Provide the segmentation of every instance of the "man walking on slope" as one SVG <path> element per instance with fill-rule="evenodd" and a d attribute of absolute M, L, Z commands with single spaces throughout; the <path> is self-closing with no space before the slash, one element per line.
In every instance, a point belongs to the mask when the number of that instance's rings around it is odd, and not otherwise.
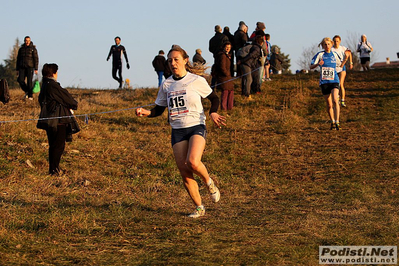
<path fill-rule="evenodd" d="M 38 62 L 39 64 L 38 54 L 36 48 L 31 41 L 31 39 L 28 35 L 24 39 L 24 44 L 22 44 L 18 52 L 17 58 L 16 69 L 18 73 L 18 77 L 17 80 L 21 87 L 21 88 L 25 93 L 25 98 L 30 99 L 28 100 L 33 100 L 33 72 L 38 73 Z M 26 83 L 25 81 L 26 78 Z"/>
<path fill-rule="evenodd" d="M 113 61 L 112 59 L 112 77 L 119 82 L 119 88 L 122 88 L 123 83 L 122 72 L 122 52 L 124 56 L 126 61 L 126 66 L 128 70 L 130 67 L 125 47 L 124 46 L 120 44 L 121 40 L 122 39 L 118 36 L 116 37 L 115 38 L 115 45 L 112 45 L 109 52 L 107 59 L 107 62 L 110 58 L 112 54 Z M 117 77 L 117 71 L 119 75 Z"/>

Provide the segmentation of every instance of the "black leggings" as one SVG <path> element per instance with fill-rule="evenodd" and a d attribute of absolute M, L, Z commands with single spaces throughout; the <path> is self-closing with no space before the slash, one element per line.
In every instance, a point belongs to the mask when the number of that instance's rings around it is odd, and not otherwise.
<path fill-rule="evenodd" d="M 122 75 L 122 63 L 114 63 L 112 69 L 112 76 L 115 80 L 119 82 L 120 85 L 120 87 L 123 80 Z M 118 72 L 118 77 L 117 75 Z"/>
<path fill-rule="evenodd" d="M 19 69 L 19 74 L 17 80 L 20 85 L 22 89 L 27 95 L 28 97 L 32 97 L 33 95 L 33 91 L 32 93 L 33 87 L 33 77 L 34 69 L 32 68 L 23 68 Z M 27 81 L 26 83 L 25 81 L 25 77 Z"/>
<path fill-rule="evenodd" d="M 65 148 L 66 136 L 66 125 L 64 124 L 59 124 L 57 127 L 57 131 L 47 130 L 47 134 L 49 145 L 49 174 L 54 175 L 59 174 L 60 172 L 59 164 L 60 164 L 61 157 L 63 153 Z"/>

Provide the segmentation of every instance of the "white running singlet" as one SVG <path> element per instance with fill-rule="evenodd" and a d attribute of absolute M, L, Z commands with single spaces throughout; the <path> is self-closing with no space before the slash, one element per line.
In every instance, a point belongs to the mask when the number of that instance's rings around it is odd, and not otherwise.
<path fill-rule="evenodd" d="M 340 45 L 338 48 L 336 48 L 332 47 L 331 49 L 332 51 L 337 53 L 343 61 L 345 57 L 345 51 L 348 50 L 345 46 Z M 337 73 L 340 73 L 341 72 L 343 68 L 341 68 L 341 67 L 337 65 L 336 69 Z"/>
<path fill-rule="evenodd" d="M 186 76 L 179 80 L 174 80 L 172 76 L 165 80 L 162 84 L 158 92 L 158 95 L 155 103 L 160 106 L 168 107 L 169 123 L 173 129 L 187 128 L 201 124 L 205 124 L 206 118 L 202 104 L 202 98 L 205 98 L 211 94 L 212 90 L 205 79 L 203 77 L 187 72 Z"/>

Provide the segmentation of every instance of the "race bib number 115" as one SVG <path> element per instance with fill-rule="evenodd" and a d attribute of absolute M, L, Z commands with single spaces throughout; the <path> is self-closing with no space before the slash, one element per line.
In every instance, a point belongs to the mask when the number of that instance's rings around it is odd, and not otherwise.
<path fill-rule="evenodd" d="M 168 93 L 168 97 L 169 113 L 170 117 L 182 116 L 187 114 L 188 113 L 187 102 L 187 95 L 185 90 L 181 90 L 183 91 L 176 91 L 170 92 Z"/>

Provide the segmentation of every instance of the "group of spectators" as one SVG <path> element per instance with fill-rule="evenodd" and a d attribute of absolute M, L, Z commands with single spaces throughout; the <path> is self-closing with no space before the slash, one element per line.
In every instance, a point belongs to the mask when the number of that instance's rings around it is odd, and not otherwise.
<path fill-rule="evenodd" d="M 227 26 L 222 30 L 220 25 L 215 25 L 215 34 L 209 41 L 209 50 L 213 56 L 213 61 L 211 71 L 211 87 L 215 90 L 221 90 L 221 109 L 227 111 L 232 110 L 234 103 L 234 85 L 232 81 L 235 76 L 242 78 L 241 87 L 243 96 L 248 102 L 252 100 L 251 94 L 261 93 L 261 85 L 263 81 L 271 81 L 270 76 L 270 72 L 277 74 L 282 74 L 282 64 L 284 60 L 280 55 L 278 48 L 271 50 L 270 35 L 265 33 L 266 25 L 262 22 L 256 22 L 256 28 L 249 37 L 248 31 L 248 27 L 242 20 L 233 35 Z M 161 50 L 157 56 L 153 59 L 152 64 L 158 76 L 158 88 L 162 83 L 163 77 L 168 78 L 171 74 L 165 57 L 165 53 Z M 195 54 L 192 59 L 193 65 L 203 66 L 208 62 L 203 58 L 201 49 L 196 49 Z M 244 46 L 246 51 L 244 54 L 238 51 L 244 50 Z"/>
<path fill-rule="evenodd" d="M 237 29 L 234 34 L 230 33 L 229 27 L 224 27 L 223 31 L 219 25 L 215 25 L 215 34 L 209 41 L 209 50 L 213 55 L 214 61 L 211 72 L 212 78 L 211 87 L 222 90 L 221 103 L 222 110 L 230 110 L 233 108 L 234 96 L 234 89 L 232 81 L 233 76 L 241 77 L 241 94 L 248 101 L 252 100 L 251 94 L 257 94 L 261 93 L 261 85 L 263 81 L 271 81 L 270 76 L 270 70 L 277 74 L 281 74 L 283 59 L 279 54 L 278 50 L 273 51 L 272 55 L 270 40 L 270 35 L 265 33 L 266 25 L 262 22 L 256 22 L 256 28 L 249 37 L 248 26 L 242 21 L 240 21 Z"/>

